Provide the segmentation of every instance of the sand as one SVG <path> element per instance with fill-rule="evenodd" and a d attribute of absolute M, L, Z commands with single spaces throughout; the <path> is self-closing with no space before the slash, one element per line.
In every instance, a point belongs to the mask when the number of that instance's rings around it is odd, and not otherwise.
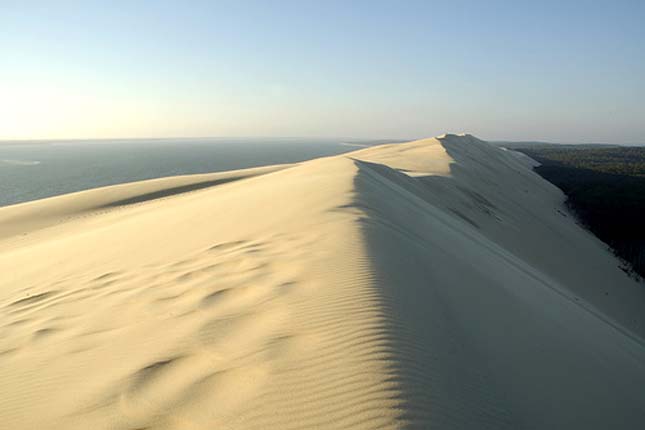
<path fill-rule="evenodd" d="M 164 179 L 91 190 L 0 209 L 0 427 L 10 429 L 392 429 L 407 428 L 470 429 L 641 428 L 645 423 L 645 288 L 627 276 L 604 244 L 580 227 L 564 207 L 562 193 L 531 171 L 532 160 L 466 135 L 447 135 L 403 144 L 386 145 L 296 164 L 225 173 Z"/>

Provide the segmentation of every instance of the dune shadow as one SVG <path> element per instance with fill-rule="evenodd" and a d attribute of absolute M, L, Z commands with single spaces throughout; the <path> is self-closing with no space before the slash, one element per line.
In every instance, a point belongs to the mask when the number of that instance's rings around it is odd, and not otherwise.
<path fill-rule="evenodd" d="M 432 248 L 420 231 L 429 231 L 433 228 L 432 197 L 427 193 L 447 191 L 455 186 L 453 178 L 441 176 L 410 177 L 383 164 L 354 160 L 359 169 L 354 181 L 355 189 L 354 199 L 350 206 L 360 210 L 366 215 L 358 219 L 384 316 L 382 331 L 387 333 L 391 357 L 387 376 L 397 384 L 403 428 L 516 428 L 517 424 L 501 404 L 505 395 L 490 376 L 486 362 L 477 348 L 477 342 L 469 326 L 475 322 L 469 319 L 462 321 L 463 314 L 468 315 L 472 303 L 458 309 L 460 299 L 475 286 L 454 285 L 468 282 L 473 276 L 469 269 L 455 275 L 450 262 L 451 254 L 440 255 L 444 250 Z M 464 215 L 456 214 L 471 228 L 478 228 L 477 223 Z M 392 192 L 384 196 L 382 187 L 390 187 Z"/>
<path fill-rule="evenodd" d="M 522 207 L 522 203 L 534 202 L 525 192 L 541 193 L 540 187 L 550 188 L 528 169 L 523 169 L 508 156 L 474 144 L 472 148 L 441 142 L 454 161 L 449 176 L 410 176 L 386 165 L 354 159 L 357 169 L 352 202 L 345 206 L 361 213 L 357 220 L 372 273 L 373 287 L 383 314 L 381 331 L 386 333 L 388 357 L 387 378 L 396 384 L 402 428 L 499 429 L 537 428 L 604 428 L 620 415 L 633 425 L 641 414 L 628 396 L 613 396 L 605 390 L 607 384 L 618 384 L 633 394 L 629 373 L 616 374 L 604 367 L 605 363 L 588 357 L 610 349 L 582 340 L 590 318 L 560 295 L 552 293 L 526 262 L 504 248 L 508 237 L 497 238 L 490 228 L 499 222 L 495 214 L 525 216 L 519 227 L 535 222 L 529 217 L 532 207 Z M 528 239 L 550 244 L 561 244 L 562 239 L 546 224 L 532 233 L 522 232 Z M 560 255 L 555 252 L 540 259 L 548 274 Z M 573 328 L 561 329 L 564 321 L 571 322 Z M 555 408 L 552 404 L 566 404 L 567 408 Z M 494 183 L 507 179 L 513 183 Z"/>
<path fill-rule="evenodd" d="M 114 201 L 99 207 L 99 209 L 111 208 L 121 206 L 125 206 L 163 198 L 216 186 L 236 181 L 245 178 L 243 177 L 231 177 L 207 181 L 191 184 L 174 187 L 143 194 L 128 198 Z"/>

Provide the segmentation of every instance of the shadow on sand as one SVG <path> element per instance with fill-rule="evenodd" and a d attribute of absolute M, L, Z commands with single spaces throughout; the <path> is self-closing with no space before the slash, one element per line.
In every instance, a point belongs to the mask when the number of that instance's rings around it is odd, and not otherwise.
<path fill-rule="evenodd" d="M 645 409 L 637 406 L 638 391 L 629 372 L 610 372 L 599 355 L 614 353 L 610 341 L 605 345 L 599 337 L 616 335 L 611 329 L 545 285 L 528 266 L 484 236 L 478 221 L 466 214 L 449 211 L 451 196 L 443 195 L 444 208 L 437 207 L 437 193 L 459 193 L 481 212 L 502 210 L 474 186 L 464 190 L 463 180 L 474 174 L 483 182 L 495 178 L 465 169 L 457 163 L 468 156 L 479 158 L 478 170 L 492 170 L 475 148 L 470 155 L 444 144 L 445 149 L 457 162 L 451 166 L 452 177 L 432 176 L 412 177 L 381 164 L 355 160 L 358 169 L 352 206 L 364 215 L 358 219 L 374 277 L 374 288 L 380 296 L 383 313 L 382 329 L 387 336 L 391 361 L 387 377 L 398 384 L 397 400 L 401 403 L 401 418 L 406 428 L 470 429 L 575 428 L 609 428 L 617 419 L 634 425 L 645 416 Z M 497 165 L 524 176 L 512 163 L 505 165 L 496 160 Z M 623 395 L 617 396 L 607 386 L 621 387 Z M 618 343 L 631 341 L 620 338 Z"/>

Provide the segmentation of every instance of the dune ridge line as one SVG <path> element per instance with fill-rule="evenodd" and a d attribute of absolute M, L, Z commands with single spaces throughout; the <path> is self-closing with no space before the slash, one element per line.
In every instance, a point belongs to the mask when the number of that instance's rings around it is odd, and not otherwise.
<path fill-rule="evenodd" d="M 0 208 L 0 401 L 0 423 L 12 429 L 304 429 L 391 429 L 424 428 L 455 429 L 611 428 L 617 423 L 633 429 L 645 421 L 645 295 L 641 286 L 624 274 L 605 245 L 579 226 L 563 208 L 564 194 L 531 171 L 532 160 L 467 135 L 446 134 L 440 137 L 373 147 L 296 164 L 124 184 Z"/>

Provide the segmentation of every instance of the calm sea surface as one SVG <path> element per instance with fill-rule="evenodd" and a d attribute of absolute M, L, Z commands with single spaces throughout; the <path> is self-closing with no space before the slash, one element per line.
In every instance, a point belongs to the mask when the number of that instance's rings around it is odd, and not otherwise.
<path fill-rule="evenodd" d="M 300 161 L 347 152 L 382 142 L 369 142 L 353 141 L 349 144 L 339 140 L 283 139 L 231 139 L 216 138 L 210 139 L 120 140 L 80 141 L 0 142 L 0 206 L 4 206 L 97 187 L 169 176 L 213 172 Z"/>

